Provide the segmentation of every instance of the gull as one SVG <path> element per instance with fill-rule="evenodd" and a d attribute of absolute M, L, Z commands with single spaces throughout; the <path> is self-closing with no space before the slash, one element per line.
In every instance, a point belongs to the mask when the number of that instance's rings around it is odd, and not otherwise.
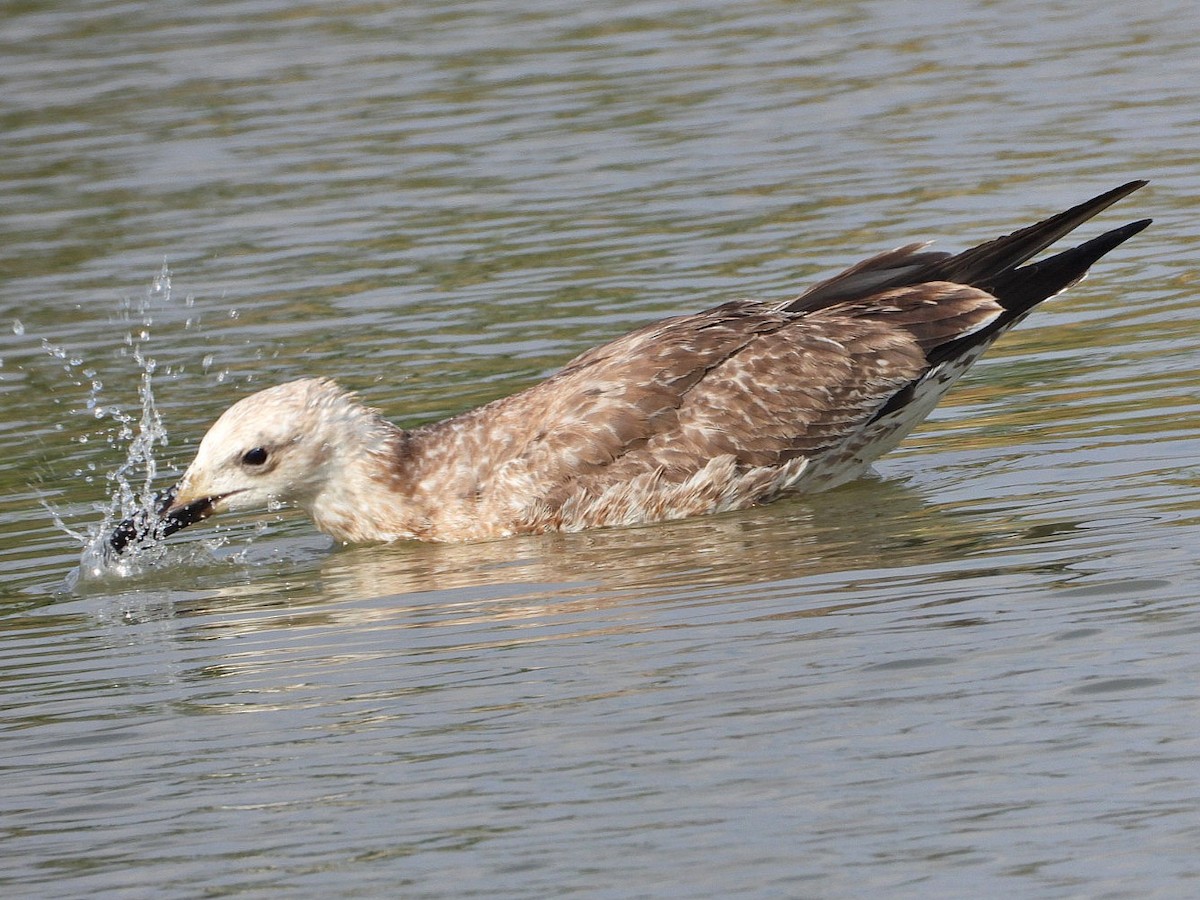
<path fill-rule="evenodd" d="M 1134 180 L 1048 219 L 957 254 L 931 251 L 928 243 L 911 243 L 865 260 L 786 301 L 735 300 L 698 313 L 665 318 L 581 354 L 548 379 L 511 396 L 413 430 L 399 429 L 328 378 L 306 378 L 259 391 L 236 402 L 211 426 L 179 483 L 161 495 L 155 507 L 120 524 L 107 539 L 112 551 L 147 544 L 218 513 L 296 507 L 338 542 L 477 541 L 516 535 L 640 524 L 746 508 L 786 496 L 824 491 L 859 477 L 927 416 L 951 386 L 996 339 L 1022 321 L 1036 305 L 1078 282 L 1098 259 L 1151 223 L 1139 220 L 1034 263 L 1031 258 L 1146 182 Z"/>

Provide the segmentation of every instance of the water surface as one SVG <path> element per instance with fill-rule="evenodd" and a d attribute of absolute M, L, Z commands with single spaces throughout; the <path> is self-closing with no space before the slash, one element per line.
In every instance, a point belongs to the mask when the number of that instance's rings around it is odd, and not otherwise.
<path fill-rule="evenodd" d="M 1190 4 L 680 2 L 357 4 L 191 3 L 16 4 L 0 23 L 0 486 L 2 885 L 6 896 L 939 896 L 1191 896 L 1197 890 L 1200 801 L 1197 414 L 1200 320 L 1194 312 L 1200 15 Z M 125 452 L 113 414 L 97 419 L 88 402 L 139 415 L 137 346 L 155 361 L 154 393 L 170 439 L 158 454 L 164 481 L 180 471 L 209 421 L 249 390 L 305 374 L 333 375 L 402 425 L 427 421 L 524 387 L 587 346 L 657 317 L 747 295 L 781 297 L 869 253 L 925 237 L 951 249 L 1000 234 L 1136 176 L 1154 183 L 1104 218 L 1157 222 L 997 347 L 936 414 L 867 480 L 813 500 L 662 526 L 457 546 L 333 547 L 303 521 L 265 517 L 179 535 L 193 556 L 143 577 L 63 586 L 80 553 L 43 504 L 79 530 L 98 520 Z M 170 297 L 150 291 L 167 262 Z"/>

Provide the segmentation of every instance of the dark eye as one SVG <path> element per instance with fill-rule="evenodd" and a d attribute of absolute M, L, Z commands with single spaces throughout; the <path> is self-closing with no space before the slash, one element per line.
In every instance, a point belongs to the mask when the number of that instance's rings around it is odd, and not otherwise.
<path fill-rule="evenodd" d="M 241 461 L 244 465 L 257 467 L 262 465 L 268 460 L 268 453 L 266 449 L 258 447 L 246 451 L 241 458 Z"/>

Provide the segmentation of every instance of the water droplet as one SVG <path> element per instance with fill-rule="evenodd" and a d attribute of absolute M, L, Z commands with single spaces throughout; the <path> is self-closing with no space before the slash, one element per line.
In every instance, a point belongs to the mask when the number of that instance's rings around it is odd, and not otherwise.
<path fill-rule="evenodd" d="M 151 296 L 158 294 L 169 296 L 171 286 L 170 273 L 169 269 L 165 261 L 159 274 L 153 279 L 150 290 Z"/>
<path fill-rule="evenodd" d="M 208 372 L 214 361 L 214 355 L 210 353 L 204 356 L 201 362 L 202 371 L 206 373 Z"/>
<path fill-rule="evenodd" d="M 14 334 L 20 336 L 25 334 L 25 327 L 19 319 L 14 319 L 12 325 L 12 330 Z"/>

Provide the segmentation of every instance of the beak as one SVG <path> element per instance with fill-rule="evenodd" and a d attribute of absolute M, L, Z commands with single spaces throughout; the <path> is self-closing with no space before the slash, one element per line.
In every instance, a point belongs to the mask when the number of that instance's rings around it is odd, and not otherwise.
<path fill-rule="evenodd" d="M 190 525 L 208 518 L 214 513 L 214 503 L 221 498 L 205 497 L 180 504 L 176 502 L 178 485 L 156 494 L 152 511 L 140 511 L 117 525 L 107 541 L 112 550 L 119 554 L 124 552 L 129 545 L 141 543 L 147 540 L 158 541 Z"/>

